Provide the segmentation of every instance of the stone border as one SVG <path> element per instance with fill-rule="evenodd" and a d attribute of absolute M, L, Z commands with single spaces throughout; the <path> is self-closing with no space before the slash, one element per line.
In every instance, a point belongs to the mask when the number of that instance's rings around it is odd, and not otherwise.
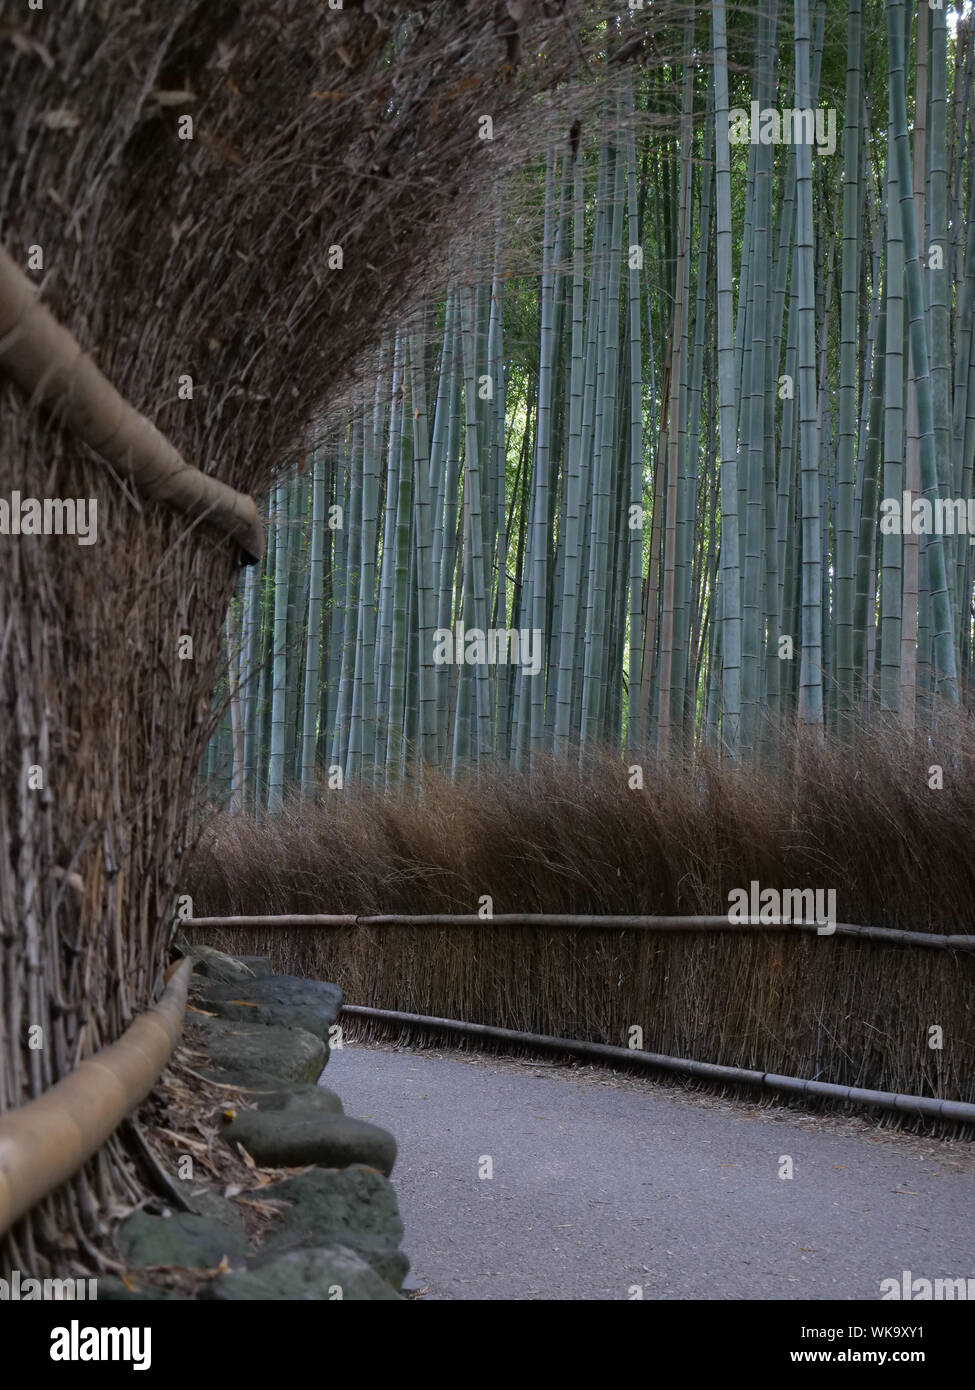
<path fill-rule="evenodd" d="M 182 1295 L 140 1284 L 138 1271 L 162 1267 L 205 1277 L 195 1297 L 216 1300 L 399 1300 L 410 1263 L 399 1247 L 404 1230 L 389 1177 L 396 1159 L 396 1141 L 385 1129 L 345 1115 L 339 1096 L 319 1084 L 344 997 L 335 984 L 272 974 L 266 957 L 233 957 L 204 946 L 187 948 L 194 961 L 193 997 L 202 1011 L 197 1020 L 212 1067 L 202 1073 L 208 1080 L 257 1092 L 255 1108 L 226 1107 L 221 1137 L 227 1144 L 241 1147 L 257 1167 L 300 1169 L 261 1189 L 255 1200 L 272 1202 L 279 1221 L 258 1246 L 246 1238 L 238 1207 L 214 1190 L 189 1192 L 186 1211 L 136 1212 L 119 1225 L 115 1239 L 129 1277 L 99 1279 L 99 1296 L 107 1300 L 177 1298 Z"/>

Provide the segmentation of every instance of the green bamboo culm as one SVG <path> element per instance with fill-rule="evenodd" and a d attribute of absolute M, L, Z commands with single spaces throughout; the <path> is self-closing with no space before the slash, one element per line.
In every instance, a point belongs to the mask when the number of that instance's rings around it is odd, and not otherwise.
<path fill-rule="evenodd" d="M 816 379 L 814 249 L 811 146 L 800 140 L 796 150 L 797 171 L 796 270 L 798 285 L 798 379 L 802 533 L 802 615 L 799 714 L 800 723 L 820 731 L 823 727 L 822 561 L 823 543 L 820 500 L 818 402 Z M 808 0 L 794 0 L 794 28 L 796 106 L 800 111 L 810 106 L 809 45 L 810 41 Z"/>
<path fill-rule="evenodd" d="M 933 512 L 939 492 L 934 430 L 934 396 L 931 382 L 923 295 L 913 203 L 907 120 L 903 0 L 887 0 L 889 114 L 900 199 L 908 314 L 908 326 L 913 376 L 916 382 L 922 492 Z M 926 548 L 934 626 L 935 690 L 957 705 L 958 694 L 953 621 L 947 583 L 944 545 L 940 534 L 928 534 Z M 938 273 L 948 275 L 947 265 Z"/>
<path fill-rule="evenodd" d="M 721 740 L 731 754 L 738 753 L 741 730 L 741 591 L 740 587 L 735 369 L 734 362 L 731 198 L 727 35 L 724 0 L 714 0 L 712 7 L 712 36 L 715 82 L 715 176 L 718 386 L 719 409 L 721 520 Z"/>

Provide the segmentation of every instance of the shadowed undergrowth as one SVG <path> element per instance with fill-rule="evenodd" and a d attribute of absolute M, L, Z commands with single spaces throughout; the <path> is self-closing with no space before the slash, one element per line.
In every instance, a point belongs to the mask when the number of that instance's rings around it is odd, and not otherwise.
<path fill-rule="evenodd" d="M 942 933 L 971 933 L 975 892 L 975 782 L 967 753 L 938 752 L 927 739 L 893 731 L 860 739 L 856 753 L 782 742 L 766 770 L 703 759 L 646 766 L 643 789 L 633 789 L 627 767 L 611 755 L 594 756 L 582 766 L 544 759 L 529 776 L 500 770 L 450 783 L 430 775 L 421 797 L 389 798 L 358 789 L 326 794 L 316 802 L 293 801 L 275 817 L 213 819 L 202 834 L 184 885 L 198 915 L 310 912 L 474 912 L 487 894 L 495 912 L 724 914 L 735 887 L 835 889 L 837 920 Z M 350 1002 L 624 1045 L 631 1025 L 640 1025 L 647 1050 L 867 1087 L 975 1101 L 973 955 L 795 933 L 684 935 L 500 927 L 486 921 L 479 927 L 300 928 L 209 933 L 208 939 L 231 949 L 270 953 L 276 966 L 340 983 Z M 929 1047 L 929 1029 L 943 1029 L 943 1048 Z M 943 787 L 931 787 L 934 765 L 943 767 Z"/>

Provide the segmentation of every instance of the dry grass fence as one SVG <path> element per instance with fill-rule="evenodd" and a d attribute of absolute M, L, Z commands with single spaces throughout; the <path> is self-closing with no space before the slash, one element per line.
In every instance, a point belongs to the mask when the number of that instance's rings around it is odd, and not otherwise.
<path fill-rule="evenodd" d="M 975 783 L 969 757 L 898 732 L 862 737 L 856 751 L 782 745 L 772 772 L 706 760 L 647 767 L 644 790 L 631 789 L 626 767 L 608 754 L 579 767 L 547 761 L 529 777 L 505 770 L 452 784 L 430 777 L 421 796 L 387 800 L 360 789 L 327 794 L 314 803 L 295 800 L 274 819 L 217 818 L 205 828 L 183 882 L 197 915 L 330 912 L 473 912 L 488 894 L 495 912 L 724 914 L 734 888 L 834 888 L 838 920 L 947 934 L 973 932 Z M 695 935 L 496 926 L 487 921 L 476 927 L 273 928 L 206 933 L 212 944 L 271 955 L 276 967 L 335 980 L 354 1003 L 621 1045 L 638 1024 L 648 1051 L 877 1089 L 975 1101 L 975 957 L 968 951 L 935 951 L 795 932 Z M 944 758 L 944 787 L 929 787 L 930 767 Z M 930 1027 L 943 1029 L 943 1048 L 929 1047 Z"/>

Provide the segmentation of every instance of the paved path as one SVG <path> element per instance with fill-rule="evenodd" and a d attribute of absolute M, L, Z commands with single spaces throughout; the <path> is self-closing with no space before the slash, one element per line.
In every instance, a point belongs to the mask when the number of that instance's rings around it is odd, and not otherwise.
<path fill-rule="evenodd" d="M 879 1299 L 881 1279 L 903 1276 L 975 1278 L 975 1145 L 927 1140 L 880 1131 L 869 1121 L 824 1119 L 702 1095 L 588 1068 L 575 1069 L 351 1044 L 333 1053 L 324 1079 L 339 1090 L 348 1113 L 388 1126 L 400 1144 L 394 1179 L 406 1228 L 404 1246 L 427 1296 L 445 1299 L 628 1299 L 638 1284 L 647 1299 Z M 778 1176 L 783 1155 L 793 1160 L 793 1179 Z M 486 1156 L 493 1162 L 493 1178 L 478 1178 Z"/>

